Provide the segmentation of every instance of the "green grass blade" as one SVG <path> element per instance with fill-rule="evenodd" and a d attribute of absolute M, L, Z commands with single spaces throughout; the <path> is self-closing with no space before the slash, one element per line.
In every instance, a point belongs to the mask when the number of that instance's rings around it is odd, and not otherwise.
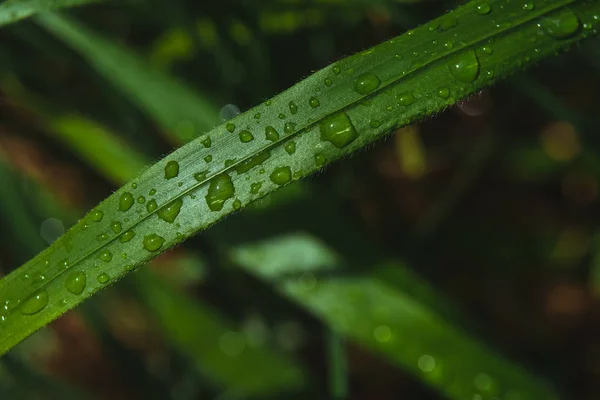
<path fill-rule="evenodd" d="M 97 3 L 104 0 L 21 0 L 8 0 L 0 4 L 0 27 L 12 23 L 22 20 L 38 13 L 56 9 L 83 5 Z"/>
<path fill-rule="evenodd" d="M 395 39 L 343 60 L 316 73 L 269 101 L 237 117 L 184 146 L 149 168 L 140 176 L 108 198 L 44 252 L 0 281 L 0 303 L 5 304 L 0 319 L 0 354 L 4 353 L 28 335 L 134 268 L 262 196 L 316 171 L 327 163 L 345 156 L 382 137 L 393 128 L 433 115 L 457 100 L 493 83 L 497 79 L 522 70 L 526 63 L 537 61 L 597 32 L 600 1 L 557 1 L 541 4 L 530 10 L 507 0 L 473 2 Z M 80 37 L 74 25 L 48 13 L 41 21 L 61 36 Z M 86 286 L 71 292 L 72 281 L 82 274 L 87 275 Z M 185 95 L 174 104 L 173 109 L 188 107 Z M 118 64 L 98 63 L 104 68 L 114 68 Z M 25 276 L 44 276 L 31 282 Z M 135 73 L 129 77 L 137 82 Z"/>
<path fill-rule="evenodd" d="M 465 399 L 488 398 L 546 400 L 557 399 L 557 395 L 540 380 L 517 365 L 508 361 L 455 325 L 437 311 L 435 305 L 447 301 L 435 293 L 431 287 L 410 273 L 405 266 L 396 262 L 382 263 L 365 269 L 370 273 L 357 275 L 342 269 L 340 265 L 352 263 L 343 260 L 329 248 L 310 236 L 294 234 L 260 242 L 238 246 L 231 250 L 231 257 L 237 264 L 273 284 L 282 293 L 306 308 L 336 332 L 380 354 L 452 399 L 460 400 Z M 399 290 L 389 284 L 390 277 L 402 275 L 402 285 L 421 287 L 417 294 Z"/>
<path fill-rule="evenodd" d="M 150 116 L 155 119 L 174 144 L 185 143 L 197 137 L 199 133 L 208 131 L 219 123 L 218 109 L 183 83 L 153 68 L 130 50 L 101 37 L 70 20 L 53 14 L 44 14 L 36 18 L 37 22 L 70 45 L 110 82 L 127 95 L 143 110 Z"/>

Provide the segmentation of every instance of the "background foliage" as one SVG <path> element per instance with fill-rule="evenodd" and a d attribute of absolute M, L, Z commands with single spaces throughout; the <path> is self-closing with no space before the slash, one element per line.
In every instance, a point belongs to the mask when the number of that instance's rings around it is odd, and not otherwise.
<path fill-rule="evenodd" d="M 600 393 L 596 377 L 600 368 L 598 330 L 598 194 L 597 119 L 600 47 L 596 39 L 462 102 L 426 122 L 397 130 L 390 139 L 329 168 L 317 176 L 285 188 L 159 258 L 40 331 L 0 360 L 0 396 L 4 398 L 209 398 L 502 399 L 597 398 Z M 455 2 L 336 1 L 210 2 L 152 0 L 144 2 L 114 3 L 71 9 L 65 21 L 49 15 L 1 28 L 0 35 L 0 169 L 1 273 L 8 273 L 46 247 L 93 206 L 161 156 L 217 123 L 261 102 L 329 63 L 406 31 L 459 5 Z M 65 27 L 77 23 L 75 33 L 97 39 L 78 43 L 87 51 L 74 52 Z"/>

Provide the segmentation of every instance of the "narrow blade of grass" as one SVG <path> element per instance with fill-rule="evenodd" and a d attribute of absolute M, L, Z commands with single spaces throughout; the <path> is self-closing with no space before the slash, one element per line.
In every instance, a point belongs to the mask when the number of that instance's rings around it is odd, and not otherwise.
<path fill-rule="evenodd" d="M 264 195 L 315 172 L 328 163 L 349 154 L 382 137 L 392 129 L 429 116 L 501 78 L 522 70 L 527 63 L 537 61 L 597 32 L 600 3 L 564 0 L 541 4 L 530 10 L 507 0 L 485 2 L 491 7 L 482 14 L 479 1 L 469 3 L 442 17 L 381 45 L 345 59 L 314 74 L 278 96 L 214 129 L 153 165 L 137 178 L 104 201 L 50 247 L 29 262 L 0 281 L 0 302 L 5 305 L 0 318 L 0 355 L 31 333 L 131 270 Z M 48 13 L 38 21 L 69 42 L 83 40 L 77 24 Z M 88 274 L 87 284 L 81 292 L 73 293 L 68 289 L 75 274 Z M 31 283 L 25 276 L 44 275 L 45 279 Z M 183 96 L 175 105 L 184 108 L 188 97 Z M 115 68 L 113 63 L 102 68 Z"/>
<path fill-rule="evenodd" d="M 63 8 L 98 3 L 105 0 L 22 0 L 8 0 L 0 4 L 0 27 L 12 23 L 16 22 L 29 17 L 37 13 Z"/>

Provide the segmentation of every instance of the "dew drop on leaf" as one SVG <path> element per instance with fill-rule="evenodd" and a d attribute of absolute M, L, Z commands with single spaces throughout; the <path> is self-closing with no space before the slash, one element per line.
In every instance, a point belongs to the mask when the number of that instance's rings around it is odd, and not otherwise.
<path fill-rule="evenodd" d="M 179 163 L 176 161 L 170 161 L 166 164 L 164 174 L 165 179 L 171 179 L 177 177 L 179 174 Z"/>
<path fill-rule="evenodd" d="M 162 237 L 156 234 L 151 234 L 144 237 L 143 244 L 144 247 L 147 251 L 154 252 L 158 251 L 163 245 L 165 241 L 166 240 Z"/>
<path fill-rule="evenodd" d="M 111 223 L 111 227 L 112 231 L 116 234 L 119 234 L 122 230 L 122 226 L 120 222 L 119 221 L 115 221 Z"/>
<path fill-rule="evenodd" d="M 223 206 L 226 201 L 234 196 L 235 192 L 234 186 L 230 176 L 225 173 L 219 175 L 213 179 L 211 181 L 209 186 L 207 195 L 205 197 L 207 205 L 211 211 L 218 211 L 222 210 Z"/>
<path fill-rule="evenodd" d="M 367 73 L 359 76 L 355 81 L 354 90 L 358 93 L 362 95 L 367 95 L 371 93 L 375 90 L 380 86 L 381 82 L 379 78 L 372 74 Z"/>
<path fill-rule="evenodd" d="M 369 121 L 369 126 L 374 129 L 379 127 L 381 124 L 381 122 L 379 120 L 373 119 Z"/>
<path fill-rule="evenodd" d="M 267 140 L 274 142 L 278 140 L 279 140 L 279 133 L 271 126 L 267 126 L 265 129 L 265 136 Z"/>
<path fill-rule="evenodd" d="M 270 180 L 274 183 L 278 185 L 283 185 L 291 181 L 292 175 L 290 167 L 286 166 L 282 167 L 279 167 L 274 170 L 271 174 L 270 176 Z"/>
<path fill-rule="evenodd" d="M 127 231 L 121 235 L 119 239 L 121 243 L 126 243 L 133 239 L 134 238 L 136 234 L 135 231 L 131 230 L 129 230 Z"/>
<path fill-rule="evenodd" d="M 580 21 L 575 13 L 569 9 L 563 9 L 545 18 L 541 21 L 540 26 L 548 36 L 557 39 L 565 39 L 577 33 L 581 25 Z"/>
<path fill-rule="evenodd" d="M 211 140 L 210 136 L 208 136 L 201 141 L 202 145 L 206 148 L 210 148 L 212 144 L 212 140 Z"/>
<path fill-rule="evenodd" d="M 317 167 L 321 167 L 325 165 L 327 161 L 327 159 L 325 155 L 320 153 L 315 155 L 315 163 Z"/>
<path fill-rule="evenodd" d="M 336 65 L 336 66 L 333 67 L 333 72 L 336 76 L 337 75 L 341 72 L 340 67 Z"/>
<path fill-rule="evenodd" d="M 109 282 L 110 280 L 110 276 L 106 273 L 102 273 L 98 275 L 96 279 L 101 284 L 105 284 Z"/>
<path fill-rule="evenodd" d="M 463 53 L 452 59 L 447 65 L 453 77 L 461 82 L 470 83 L 476 80 L 479 74 L 480 68 L 480 63 L 474 51 L 470 50 Z"/>
<path fill-rule="evenodd" d="M 416 102 L 416 99 L 412 93 L 404 93 L 397 96 L 398 105 L 403 106 L 408 106 Z"/>
<path fill-rule="evenodd" d="M 133 196 L 130 192 L 126 192 L 121 195 L 119 202 L 119 210 L 124 212 L 129 210 L 132 206 L 134 202 L 134 200 Z"/>
<path fill-rule="evenodd" d="M 149 213 L 154 212 L 157 208 L 157 204 L 156 200 L 152 199 L 146 204 L 146 208 Z"/>
<path fill-rule="evenodd" d="M 535 7 L 534 3 L 529 1 L 530 2 L 525 2 L 522 7 L 525 10 L 530 11 L 534 9 Z"/>
<path fill-rule="evenodd" d="M 81 271 L 73 271 L 67 278 L 65 284 L 66 289 L 71 293 L 75 295 L 79 295 L 85 290 L 87 278 L 85 273 Z"/>
<path fill-rule="evenodd" d="M 286 134 L 290 134 L 293 133 L 296 126 L 296 123 L 291 122 L 287 122 L 284 126 L 284 131 Z"/>
<path fill-rule="evenodd" d="M 260 182 L 256 182 L 251 184 L 251 194 L 258 194 L 262 186 L 262 183 Z"/>
<path fill-rule="evenodd" d="M 330 78 L 326 78 L 324 81 L 324 83 L 326 87 L 330 87 L 332 84 L 332 82 Z"/>
<path fill-rule="evenodd" d="M 437 96 L 443 99 L 445 99 L 449 98 L 450 94 L 450 92 L 448 88 L 444 87 L 440 88 L 439 88 L 437 92 Z"/>
<path fill-rule="evenodd" d="M 140 195 L 137 199 L 137 202 L 141 204 L 145 203 L 146 202 L 146 198 L 144 196 Z"/>
<path fill-rule="evenodd" d="M 232 205 L 232 206 L 234 210 L 238 210 L 240 209 L 242 204 L 240 200 L 239 199 L 235 199 Z"/>
<path fill-rule="evenodd" d="M 194 179 L 198 182 L 202 182 L 206 180 L 208 173 L 208 171 L 203 171 L 194 174 Z"/>
<path fill-rule="evenodd" d="M 109 262 L 111 261 L 113 256 L 111 252 L 107 250 L 104 250 L 99 253 L 99 259 L 100 259 L 105 262 Z"/>
<path fill-rule="evenodd" d="M 25 315 L 32 315 L 36 314 L 44 309 L 47 305 L 49 300 L 49 296 L 47 290 L 41 290 L 36 292 L 26 299 L 23 302 L 20 307 L 20 312 Z"/>
<path fill-rule="evenodd" d="M 91 215 L 91 219 L 96 222 L 101 222 L 104 216 L 104 212 L 100 210 L 94 210 Z"/>
<path fill-rule="evenodd" d="M 204 157 L 204 161 L 207 163 L 213 162 L 212 161 L 213 157 L 211 156 L 213 155 L 208 155 Z"/>
<path fill-rule="evenodd" d="M 290 113 L 293 115 L 297 113 L 298 111 L 298 106 L 294 103 L 296 102 L 290 101 L 289 106 Z"/>
<path fill-rule="evenodd" d="M 149 191 L 149 195 L 152 196 L 154 196 L 156 193 L 157 192 L 156 189 L 152 189 Z"/>
<path fill-rule="evenodd" d="M 489 3 L 485 2 L 483 3 L 478 5 L 476 8 L 477 13 L 481 15 L 485 15 L 490 13 L 492 9 L 491 5 Z"/>
<path fill-rule="evenodd" d="M 293 141 L 289 141 L 285 146 L 285 151 L 289 154 L 291 155 L 295 153 L 296 151 L 296 143 Z"/>
<path fill-rule="evenodd" d="M 358 134 L 352 123 L 346 113 L 342 112 L 327 117 L 320 122 L 319 127 L 321 140 L 328 141 L 338 148 L 343 148 L 358 138 Z"/>
<path fill-rule="evenodd" d="M 311 97 L 309 101 L 309 105 L 313 108 L 315 108 L 319 107 L 320 103 L 318 99 L 314 97 Z"/>
<path fill-rule="evenodd" d="M 163 207 L 159 210 L 157 214 L 159 218 L 169 223 L 173 223 L 179 214 L 183 203 L 183 199 L 176 199 L 167 205 Z"/>
<path fill-rule="evenodd" d="M 253 140 L 254 138 L 254 137 L 251 132 L 247 131 L 248 130 L 244 130 L 239 133 L 240 142 L 247 143 Z"/>
<path fill-rule="evenodd" d="M 226 126 L 226 130 L 231 133 L 233 133 L 234 132 L 236 127 L 235 124 L 231 123 L 227 123 Z"/>

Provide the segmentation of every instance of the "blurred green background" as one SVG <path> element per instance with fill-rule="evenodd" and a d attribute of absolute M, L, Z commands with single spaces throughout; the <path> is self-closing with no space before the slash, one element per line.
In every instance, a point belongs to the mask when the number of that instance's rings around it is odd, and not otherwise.
<path fill-rule="evenodd" d="M 600 399 L 600 253 L 598 181 L 600 174 L 599 138 L 600 43 L 594 39 L 458 104 L 427 121 L 393 132 L 388 139 L 299 183 L 282 189 L 161 257 L 52 323 L 0 359 L 0 399 L 464 399 L 469 400 Z M 44 14 L 0 29 L 0 276 L 9 273 L 55 240 L 85 212 L 154 161 L 217 124 L 261 102 L 331 62 L 398 35 L 459 5 L 458 1 L 274 0 L 200 2 L 191 0 L 134 0 L 81 7 L 57 14 Z"/>

